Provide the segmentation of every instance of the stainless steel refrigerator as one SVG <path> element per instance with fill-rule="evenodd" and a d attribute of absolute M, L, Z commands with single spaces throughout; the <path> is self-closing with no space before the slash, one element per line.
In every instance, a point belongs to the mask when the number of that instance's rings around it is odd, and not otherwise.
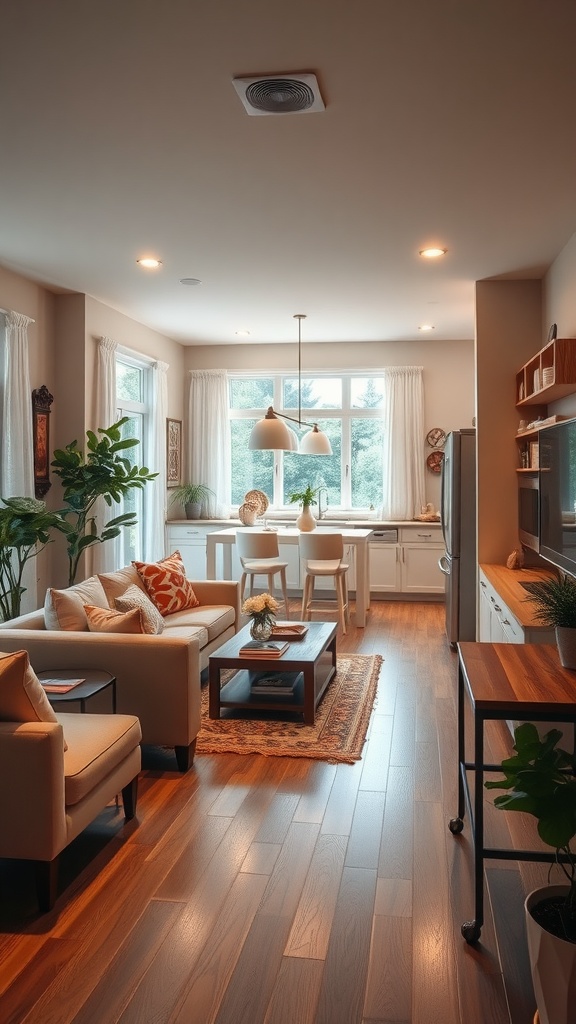
<path fill-rule="evenodd" d="M 446 631 L 449 642 L 453 646 L 459 641 L 476 641 L 476 593 L 477 587 L 476 520 L 476 431 L 472 429 L 462 429 L 448 434 L 444 451 L 441 486 L 441 518 L 445 552 L 439 560 L 439 565 L 446 578 Z"/>

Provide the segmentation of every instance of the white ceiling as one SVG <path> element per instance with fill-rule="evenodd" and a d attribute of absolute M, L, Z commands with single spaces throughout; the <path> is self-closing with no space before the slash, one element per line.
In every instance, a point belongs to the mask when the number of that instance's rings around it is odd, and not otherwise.
<path fill-rule="evenodd" d="M 184 344 L 276 343 L 296 340 L 294 313 L 305 312 L 304 341 L 415 340 L 423 322 L 435 324 L 434 339 L 468 339 L 474 336 L 474 281 L 490 277 L 541 277 L 576 229 L 576 78 L 574 74 L 575 0 L 258 0 L 17 0 L 2 6 L 0 78 L 0 263 L 52 288 L 84 292 Z M 319 114 L 249 117 L 232 84 L 233 76 L 314 71 L 327 108 Z M 422 261 L 418 249 L 434 241 L 449 249 L 442 261 Z M 158 272 L 142 271 L 135 259 L 152 253 L 164 261 Z M 179 284 L 183 276 L 202 280 L 197 288 Z"/>

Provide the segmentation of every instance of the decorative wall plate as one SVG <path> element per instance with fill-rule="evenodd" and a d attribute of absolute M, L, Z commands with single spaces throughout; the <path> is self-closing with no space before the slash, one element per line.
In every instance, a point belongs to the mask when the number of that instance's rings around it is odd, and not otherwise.
<path fill-rule="evenodd" d="M 429 470 L 434 473 L 440 473 L 444 457 L 444 452 L 436 450 L 430 453 L 427 458 L 426 463 Z"/>
<path fill-rule="evenodd" d="M 443 448 L 446 441 L 446 432 L 441 428 L 437 427 L 431 429 L 428 433 L 426 439 L 429 446 L 433 448 Z"/>
<path fill-rule="evenodd" d="M 266 494 L 262 490 L 254 489 L 247 492 L 244 497 L 244 501 L 247 503 L 254 503 L 257 507 L 257 514 L 261 516 L 265 513 L 269 505 L 269 500 Z"/>

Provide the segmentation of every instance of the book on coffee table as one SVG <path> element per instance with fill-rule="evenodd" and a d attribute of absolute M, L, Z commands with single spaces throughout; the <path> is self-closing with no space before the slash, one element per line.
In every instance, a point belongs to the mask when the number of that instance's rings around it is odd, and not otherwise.
<path fill-rule="evenodd" d="M 299 623 L 281 622 L 277 621 L 272 628 L 272 632 L 271 639 L 275 640 L 278 639 L 297 640 L 303 638 L 308 631 L 308 625 Z"/>
<path fill-rule="evenodd" d="M 269 640 L 267 641 L 252 640 L 242 646 L 239 651 L 240 656 L 261 657 L 279 657 L 287 650 L 289 646 L 287 642 Z"/>
<path fill-rule="evenodd" d="M 298 677 L 299 673 L 295 672 L 277 673 L 266 673 L 255 675 L 251 683 L 251 691 L 253 695 L 265 694 L 288 695 L 293 693 Z"/>

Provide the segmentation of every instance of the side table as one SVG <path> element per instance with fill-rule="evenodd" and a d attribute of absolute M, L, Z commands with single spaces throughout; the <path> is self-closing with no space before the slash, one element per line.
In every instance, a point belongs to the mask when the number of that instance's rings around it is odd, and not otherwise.
<path fill-rule="evenodd" d="M 574 672 L 561 667 L 556 645 L 463 642 L 458 644 L 458 813 L 449 823 L 449 829 L 455 836 L 462 832 L 466 807 L 469 813 L 473 843 L 474 865 L 475 919 L 462 923 L 461 932 L 467 943 L 472 944 L 479 940 L 484 918 L 484 859 L 492 859 L 554 863 L 557 854 L 549 851 L 489 848 L 484 844 L 484 772 L 501 772 L 500 764 L 484 764 L 484 724 L 486 720 L 549 722 L 566 722 L 576 726 L 576 689 Z M 473 760 L 465 760 L 465 703 L 467 698 L 470 704 L 473 718 Z M 474 795 L 472 801 L 467 775 L 469 771 L 474 775 Z"/>
<path fill-rule="evenodd" d="M 83 682 L 64 693 L 45 693 L 52 705 L 66 704 L 76 702 L 80 703 L 80 713 L 86 713 L 86 702 L 92 697 L 111 686 L 112 693 L 112 713 L 116 714 L 116 677 L 109 673 L 102 670 L 80 668 L 76 669 L 59 669 L 47 670 L 37 673 L 41 685 L 49 679 L 64 683 L 68 680 L 81 678 Z"/>

